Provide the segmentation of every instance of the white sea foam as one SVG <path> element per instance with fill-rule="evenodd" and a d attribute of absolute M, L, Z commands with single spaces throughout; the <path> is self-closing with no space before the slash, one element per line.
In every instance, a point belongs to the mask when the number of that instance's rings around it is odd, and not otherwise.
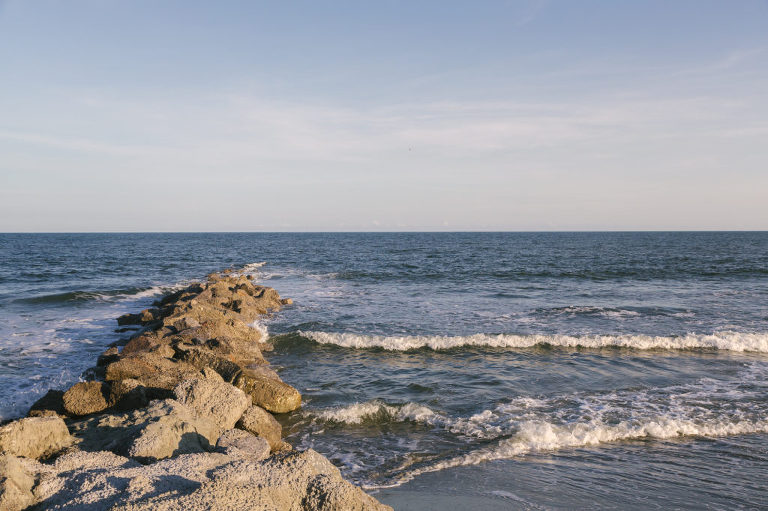
<path fill-rule="evenodd" d="M 360 424 L 371 421 L 379 422 L 401 422 L 410 421 L 431 424 L 443 423 L 449 419 L 436 413 L 428 407 L 412 402 L 401 405 L 390 405 L 378 400 L 359 403 L 355 403 L 351 405 L 324 409 L 313 412 L 309 412 L 311 416 L 324 421 L 351 424 Z"/>
<path fill-rule="evenodd" d="M 592 423 L 580 423 L 568 425 L 558 425 L 540 421 L 535 421 L 520 423 L 518 432 L 512 437 L 502 440 L 492 447 L 479 449 L 457 457 L 441 461 L 428 466 L 406 472 L 400 476 L 394 486 L 402 484 L 422 474 L 460 466 L 473 465 L 489 461 L 514 458 L 534 452 L 551 451 L 568 448 L 590 447 L 613 442 L 647 439 L 669 439 L 688 436 L 720 437 L 725 436 L 768 432 L 768 419 L 761 419 L 734 421 L 729 418 L 706 423 L 692 418 L 676 418 L 662 415 L 641 420 L 622 422 L 618 424 Z"/>
<path fill-rule="evenodd" d="M 240 269 L 233 273 L 248 275 L 248 274 L 253 275 L 259 272 L 259 269 L 267 264 L 266 260 L 261 262 L 256 262 L 247 264 Z"/>
<path fill-rule="evenodd" d="M 768 388 L 768 364 L 757 363 L 747 366 L 738 379 L 725 381 L 706 378 L 684 385 L 612 392 L 600 394 L 569 394 L 543 399 L 521 397 L 467 418 L 453 418 L 442 425 L 453 433 L 497 442 L 417 468 L 411 468 L 412 463 L 409 459 L 404 463 L 395 484 L 399 485 L 421 474 L 459 466 L 473 465 L 489 461 L 514 458 L 537 452 L 575 448 L 592 447 L 624 441 L 657 439 L 661 440 L 695 436 L 718 437 L 768 432 L 768 407 L 763 398 Z"/>
<path fill-rule="evenodd" d="M 265 324 L 257 320 L 250 324 L 249 325 L 250 327 L 260 332 L 261 336 L 260 342 L 265 342 L 269 339 L 269 335 L 268 328 Z"/>
<path fill-rule="evenodd" d="M 688 349 L 713 349 L 743 352 L 755 352 L 768 353 L 768 333 L 754 333 L 731 331 L 725 331 L 708 334 L 689 334 L 677 336 L 619 335 L 589 335 L 581 336 L 559 335 L 539 335 L 477 334 L 466 336 L 381 336 L 313 331 L 301 331 L 301 335 L 321 344 L 330 344 L 350 348 L 379 348 L 391 351 L 405 351 L 423 348 L 427 348 L 438 351 L 464 347 L 527 348 L 539 345 L 548 345 L 562 347 L 604 348 L 615 347 L 631 348 L 644 350 L 653 349 L 683 350 Z"/>

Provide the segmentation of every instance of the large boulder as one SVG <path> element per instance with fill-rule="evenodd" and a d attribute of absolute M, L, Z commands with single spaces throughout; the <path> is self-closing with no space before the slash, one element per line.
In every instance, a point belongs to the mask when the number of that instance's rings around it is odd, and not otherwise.
<path fill-rule="evenodd" d="M 147 387 L 171 390 L 183 380 L 200 374 L 196 368 L 184 362 L 163 357 L 153 353 L 140 352 L 109 364 L 106 369 L 105 379 L 109 381 L 117 381 L 127 379 L 134 379 Z"/>
<path fill-rule="evenodd" d="M 219 425 L 214 421 L 198 416 L 192 409 L 172 399 L 153 401 L 145 408 L 122 414 L 109 414 L 98 416 L 72 424 L 73 434 L 79 441 L 78 448 L 88 451 L 112 451 L 118 454 L 126 455 L 144 463 L 188 453 L 206 452 L 215 444 L 221 432 Z"/>
<path fill-rule="evenodd" d="M 72 438 L 66 425 L 61 418 L 53 416 L 47 417 L 32 417 L 16 420 L 0 428 L 0 452 L 29 458 L 44 458 L 50 456 L 67 447 L 72 443 Z"/>
<path fill-rule="evenodd" d="M 0 510 L 7 511 L 19 511 L 24 509 L 31 505 L 36 501 L 32 491 L 35 481 L 34 473 L 30 471 L 21 458 L 6 454 L 7 455 L 0 455 Z"/>
<path fill-rule="evenodd" d="M 232 429 L 250 404 L 250 400 L 243 391 L 225 382 L 202 378 L 193 378 L 184 381 L 175 387 L 174 391 L 177 401 L 192 409 L 198 416 L 209 420 L 217 424 L 221 431 Z"/>
<path fill-rule="evenodd" d="M 273 413 L 285 413 L 293 411 L 299 408 L 301 404 L 301 395 L 295 388 L 283 382 L 268 378 L 241 373 L 232 384 L 241 389 L 249 395 L 252 399 L 253 404 L 257 405 Z"/>
<path fill-rule="evenodd" d="M 238 422 L 237 427 L 265 439 L 269 444 L 271 449 L 275 452 L 283 447 L 282 437 L 282 428 L 280 424 L 274 417 L 274 416 L 259 406 L 253 405 L 247 409 Z"/>
<path fill-rule="evenodd" d="M 62 400 L 66 414 L 74 416 L 81 416 L 99 412 L 104 410 L 110 406 L 109 400 L 110 392 L 110 387 L 107 383 L 95 381 L 77 383 L 64 393 Z"/>

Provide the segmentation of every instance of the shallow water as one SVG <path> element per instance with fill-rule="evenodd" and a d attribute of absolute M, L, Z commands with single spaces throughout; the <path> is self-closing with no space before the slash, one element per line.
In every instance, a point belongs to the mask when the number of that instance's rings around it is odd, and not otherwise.
<path fill-rule="evenodd" d="M 701 507 L 704 501 L 715 508 L 760 507 L 768 495 L 763 483 L 768 469 L 768 233 L 413 233 L 405 234 L 168 234 L 0 235 L 0 389 L 5 397 L 0 407 L 3 419 L 20 414 L 46 389 L 71 384 L 117 334 L 114 316 L 147 306 L 163 292 L 226 266 L 241 268 L 296 302 L 265 322 L 276 349 L 269 357 L 284 379 L 300 389 L 306 401 L 301 411 L 281 418 L 294 445 L 317 449 L 330 457 L 346 475 L 401 509 L 430 509 L 449 499 L 453 508 L 486 509 Z"/>

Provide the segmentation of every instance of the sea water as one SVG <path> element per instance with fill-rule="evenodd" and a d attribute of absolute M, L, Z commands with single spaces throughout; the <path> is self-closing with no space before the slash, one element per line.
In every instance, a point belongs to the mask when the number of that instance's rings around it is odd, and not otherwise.
<path fill-rule="evenodd" d="M 0 419 L 21 415 L 47 388 L 64 388 L 78 380 L 107 344 L 127 334 L 116 332 L 115 316 L 147 307 L 161 295 L 213 271 L 232 267 L 294 299 L 295 304 L 253 326 L 267 331 L 274 350 L 268 357 L 283 379 L 303 392 L 303 409 L 280 418 L 290 443 L 324 453 L 351 479 L 398 509 L 493 509 L 646 508 L 761 508 L 768 502 L 768 275 L 768 233 L 634 233 L 22 234 L 0 234 Z"/>

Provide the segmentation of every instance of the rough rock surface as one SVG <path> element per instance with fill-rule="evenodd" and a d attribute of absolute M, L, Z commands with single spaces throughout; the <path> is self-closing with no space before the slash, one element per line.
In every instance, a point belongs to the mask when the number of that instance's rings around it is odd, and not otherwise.
<path fill-rule="evenodd" d="M 106 371 L 106 381 L 117 381 L 127 379 L 135 379 L 147 387 L 171 390 L 183 380 L 191 376 L 199 375 L 199 371 L 192 366 L 183 362 L 163 357 L 153 353 L 141 352 L 108 365 Z"/>
<path fill-rule="evenodd" d="M 224 432 L 218 439 L 216 446 L 219 451 L 232 456 L 246 457 L 252 460 L 259 460 L 267 458 L 271 451 L 269 443 L 263 438 L 254 435 L 246 431 L 238 429 L 231 429 Z"/>
<path fill-rule="evenodd" d="M 20 419 L 12 422 L 0 428 L 0 452 L 30 458 L 41 458 L 50 456 L 68 446 L 73 442 L 66 424 L 60 417 L 32 417 Z"/>
<path fill-rule="evenodd" d="M 250 404 L 250 400 L 243 391 L 225 382 L 202 378 L 193 378 L 184 381 L 174 388 L 174 392 L 177 401 L 191 408 L 198 416 L 214 422 L 223 431 L 233 428 Z"/>
<path fill-rule="evenodd" d="M 249 395 L 252 399 L 253 404 L 257 405 L 273 413 L 285 413 L 293 411 L 299 408 L 301 404 L 301 394 L 293 387 L 280 381 L 259 376 L 252 376 L 241 373 L 232 384 L 241 389 Z"/>
<path fill-rule="evenodd" d="M 36 401 L 31 407 L 27 415 L 31 417 L 54 416 L 63 416 L 65 413 L 63 402 L 63 398 L 64 392 L 59 390 L 52 390 L 54 389 L 48 391 L 45 395 Z"/>
<path fill-rule="evenodd" d="M 271 449 L 274 451 L 281 449 L 282 445 L 282 428 L 279 422 L 268 412 L 259 406 L 253 405 L 247 409 L 238 422 L 237 427 L 263 438 L 269 443 Z"/>
<path fill-rule="evenodd" d="M 235 457 L 219 453 L 190 454 L 144 466 L 107 452 L 89 453 L 78 452 L 61 456 L 53 466 L 40 465 L 38 476 L 40 483 L 33 490 L 41 510 L 98 510 L 107 509 L 127 511 L 222 511 L 227 510 L 250 511 L 260 510 L 289 511 L 379 511 L 392 510 L 341 478 L 338 470 L 324 457 L 312 450 L 273 456 L 265 460 Z"/>
<path fill-rule="evenodd" d="M 29 470 L 28 466 L 25 466 L 23 459 L 10 455 L 0 455 L 0 510 L 7 511 L 19 511 L 26 508 L 35 502 L 35 498 L 32 492 L 35 483 L 34 472 Z"/>
<path fill-rule="evenodd" d="M 153 401 L 145 408 L 122 414 L 108 414 L 94 417 L 85 421 L 73 424 L 73 434 L 78 441 L 78 448 L 89 451 L 98 451 L 107 450 L 132 457 L 142 462 L 150 462 L 182 454 L 208 451 L 215 444 L 221 432 L 220 428 L 215 422 L 197 415 L 193 410 L 173 399 Z"/>
<path fill-rule="evenodd" d="M 64 407 L 67 414 L 74 416 L 81 416 L 99 412 L 109 407 L 110 386 L 106 383 L 95 381 L 77 383 L 64 393 L 62 398 Z"/>

